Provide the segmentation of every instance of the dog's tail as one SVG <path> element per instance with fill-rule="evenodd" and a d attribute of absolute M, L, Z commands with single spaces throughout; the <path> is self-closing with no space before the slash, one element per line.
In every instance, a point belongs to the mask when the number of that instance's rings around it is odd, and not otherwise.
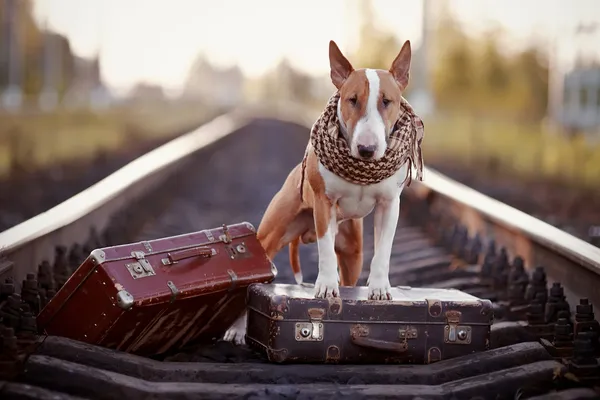
<path fill-rule="evenodd" d="M 300 237 L 293 239 L 289 244 L 289 258 L 292 270 L 297 284 L 302 284 L 303 280 L 303 277 L 300 264 L 299 247 Z"/>

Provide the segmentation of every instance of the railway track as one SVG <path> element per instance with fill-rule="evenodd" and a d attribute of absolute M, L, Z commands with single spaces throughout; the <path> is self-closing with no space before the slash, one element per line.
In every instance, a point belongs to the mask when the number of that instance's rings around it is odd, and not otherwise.
<path fill-rule="evenodd" d="M 489 351 L 426 365 L 273 365 L 246 347 L 220 341 L 191 347 L 155 360 L 108 350 L 57 337 L 38 337 L 34 317 L 38 307 L 60 286 L 92 249 L 102 246 L 158 238 L 245 220 L 257 226 L 272 195 L 278 190 L 289 170 L 301 159 L 307 140 L 311 118 L 272 110 L 266 114 L 253 110 L 224 116 L 149 153 L 55 208 L 0 234 L 0 246 L 5 250 L 0 265 L 0 313 L 3 322 L 2 337 L 0 398 L 7 399 L 314 399 L 320 398 L 471 399 L 547 398 L 566 399 L 600 398 L 595 388 L 600 379 L 598 331 L 600 327 L 593 313 L 600 305 L 600 250 L 564 232 L 458 184 L 429 169 L 425 171 L 425 182 L 412 184 L 402 195 L 401 214 L 390 266 L 392 285 L 454 287 L 493 301 L 495 317 Z M 307 283 L 316 280 L 316 245 L 301 246 L 301 259 Z M 275 283 L 294 283 L 285 250 L 273 260 L 279 271 Z M 371 217 L 365 221 L 365 269 L 358 284 L 365 285 L 373 245 Z"/>

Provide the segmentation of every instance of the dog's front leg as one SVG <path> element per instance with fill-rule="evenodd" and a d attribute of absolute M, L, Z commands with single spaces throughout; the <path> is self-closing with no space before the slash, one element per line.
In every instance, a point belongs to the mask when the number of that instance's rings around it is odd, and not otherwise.
<path fill-rule="evenodd" d="M 318 263 L 318 275 L 315 284 L 315 298 L 336 297 L 339 295 L 339 278 L 337 264 L 337 257 L 335 251 L 335 239 L 338 229 L 336 214 L 335 203 L 324 199 L 315 203 L 314 212 L 314 217 L 317 236 L 318 254 L 319 258 Z"/>
<path fill-rule="evenodd" d="M 367 282 L 368 286 L 369 299 L 379 300 L 382 299 L 392 299 L 389 278 L 389 266 L 393 242 L 397 226 L 399 215 L 400 197 L 399 195 L 392 200 L 379 202 L 376 207 L 374 216 L 376 241 L 373 258 L 371 264 L 369 277 Z"/>

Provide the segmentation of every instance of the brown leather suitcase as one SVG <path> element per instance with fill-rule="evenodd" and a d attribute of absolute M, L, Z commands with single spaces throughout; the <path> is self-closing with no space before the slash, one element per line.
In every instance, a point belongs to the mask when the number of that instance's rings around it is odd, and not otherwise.
<path fill-rule="evenodd" d="M 271 362 L 286 363 L 402 363 L 427 364 L 489 349 L 490 330 L 493 319 L 492 303 L 457 290 L 445 289 L 401 287 L 392 288 L 393 300 L 367 300 L 367 287 L 340 287 L 340 298 L 314 299 L 314 288 L 307 285 L 269 284 L 252 284 L 248 289 L 247 307 L 248 311 L 246 343 L 266 356 Z"/>
<path fill-rule="evenodd" d="M 44 334 L 62 336 L 85 342 L 141 355 L 155 355 L 178 349 L 190 342 L 220 338 L 244 308 L 247 288 L 252 283 L 273 281 L 277 271 L 259 243 L 253 225 L 244 222 L 219 228 L 143 242 L 121 245 L 94 250 L 45 307 L 37 318 L 38 326 Z"/>

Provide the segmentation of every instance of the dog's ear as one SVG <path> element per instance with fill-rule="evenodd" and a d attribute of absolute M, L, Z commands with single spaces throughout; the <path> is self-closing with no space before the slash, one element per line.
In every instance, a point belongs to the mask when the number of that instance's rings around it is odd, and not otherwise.
<path fill-rule="evenodd" d="M 331 70 L 330 74 L 332 82 L 338 90 L 340 89 L 344 82 L 348 77 L 354 70 L 350 63 L 342 53 L 336 43 L 332 39 L 329 44 L 329 52 L 330 66 Z"/>
<path fill-rule="evenodd" d="M 411 47 L 410 42 L 408 39 L 403 45 L 399 53 L 393 62 L 391 67 L 389 71 L 393 76 L 402 89 L 404 90 L 408 84 L 409 80 L 409 73 L 411 61 Z"/>

